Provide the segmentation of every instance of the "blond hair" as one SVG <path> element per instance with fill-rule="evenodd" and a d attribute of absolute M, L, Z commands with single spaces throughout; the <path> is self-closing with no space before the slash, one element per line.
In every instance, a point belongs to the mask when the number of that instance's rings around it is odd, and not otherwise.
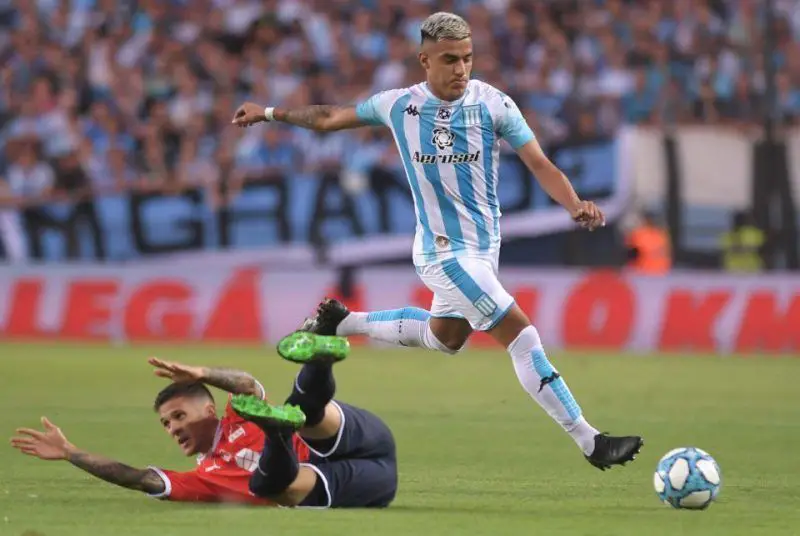
<path fill-rule="evenodd" d="M 447 12 L 438 12 L 431 15 L 424 20 L 421 26 L 421 41 L 424 42 L 427 38 L 434 41 L 451 40 L 461 40 L 471 37 L 471 30 L 469 24 L 461 17 L 455 14 Z"/>

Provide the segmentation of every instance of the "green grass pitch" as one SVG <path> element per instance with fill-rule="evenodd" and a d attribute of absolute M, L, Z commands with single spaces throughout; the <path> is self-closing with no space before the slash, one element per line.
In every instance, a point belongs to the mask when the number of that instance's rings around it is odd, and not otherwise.
<path fill-rule="evenodd" d="M 610 433 L 642 433 L 647 444 L 634 464 L 603 473 L 588 465 L 572 442 L 521 390 L 505 353 L 471 350 L 453 357 L 428 352 L 359 349 L 336 369 L 340 399 L 374 410 L 392 426 L 398 441 L 401 485 L 397 499 L 390 509 L 379 511 L 319 511 L 169 504 L 95 480 L 63 462 L 46 462 L 22 456 L 7 445 L 0 449 L 0 534 L 14 536 L 30 531 L 45 535 L 252 535 L 256 534 L 327 535 L 504 535 L 508 534 L 607 535 L 769 535 L 800 534 L 800 358 L 689 356 L 618 356 L 599 353 L 553 353 L 550 358 L 561 371 L 591 422 Z M 150 354 L 184 362 L 244 368 L 257 376 L 275 399 L 286 396 L 297 366 L 280 361 L 272 348 L 172 347 L 126 347 L 2 344 L 0 348 L 0 427 L 8 438 L 17 426 L 37 426 L 42 414 L 56 422 L 75 445 L 139 466 L 155 464 L 181 470 L 193 467 L 164 433 L 150 407 L 155 393 L 164 384 L 144 361 Z M 721 464 L 724 484 L 718 502 L 705 512 L 675 511 L 659 503 L 652 488 L 652 474 L 658 459 L 672 447 L 693 445 L 708 450 Z"/>

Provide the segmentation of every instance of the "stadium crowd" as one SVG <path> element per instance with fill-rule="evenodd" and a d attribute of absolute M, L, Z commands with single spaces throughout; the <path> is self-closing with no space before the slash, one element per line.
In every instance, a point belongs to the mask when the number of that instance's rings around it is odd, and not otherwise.
<path fill-rule="evenodd" d="M 567 140 L 611 135 L 622 123 L 667 124 L 677 122 L 752 124 L 763 114 L 760 97 L 765 88 L 763 49 L 763 3 L 752 0 L 534 0 L 72 0 L 0 0 L 0 203 L 19 205 L 131 188 L 168 190 L 202 185 L 217 193 L 216 185 L 224 181 L 231 196 L 244 179 L 303 172 L 358 172 L 379 164 L 391 169 L 399 163 L 388 132 L 373 128 L 325 135 L 281 126 L 243 131 L 230 127 L 232 113 L 241 101 L 250 100 L 284 107 L 318 103 L 353 103 L 380 90 L 414 84 L 423 77 L 416 60 L 419 21 L 435 9 L 462 13 L 472 25 L 476 53 L 474 75 L 504 89 L 518 102 L 544 147 Z M 800 1 L 774 0 L 778 13 L 775 60 L 778 67 L 776 118 L 794 123 L 800 115 Z"/>

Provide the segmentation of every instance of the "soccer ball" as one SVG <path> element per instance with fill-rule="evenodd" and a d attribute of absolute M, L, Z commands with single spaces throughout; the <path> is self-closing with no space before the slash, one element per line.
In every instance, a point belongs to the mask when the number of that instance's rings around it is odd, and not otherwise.
<path fill-rule="evenodd" d="M 688 447 L 672 450 L 663 456 L 659 462 L 654 477 L 654 485 L 656 493 L 663 502 L 677 509 L 704 510 L 717 498 L 720 489 L 721 481 L 721 473 L 717 462 L 706 452 L 698 448 Z"/>

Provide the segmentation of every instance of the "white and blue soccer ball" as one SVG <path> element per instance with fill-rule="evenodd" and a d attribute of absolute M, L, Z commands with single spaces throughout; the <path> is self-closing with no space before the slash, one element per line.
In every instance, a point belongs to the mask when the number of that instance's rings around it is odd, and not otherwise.
<path fill-rule="evenodd" d="M 677 509 L 704 510 L 718 497 L 721 484 L 721 471 L 715 459 L 706 452 L 698 448 L 687 447 L 672 450 L 663 456 L 659 462 L 654 477 L 654 485 L 656 493 L 663 502 Z"/>

